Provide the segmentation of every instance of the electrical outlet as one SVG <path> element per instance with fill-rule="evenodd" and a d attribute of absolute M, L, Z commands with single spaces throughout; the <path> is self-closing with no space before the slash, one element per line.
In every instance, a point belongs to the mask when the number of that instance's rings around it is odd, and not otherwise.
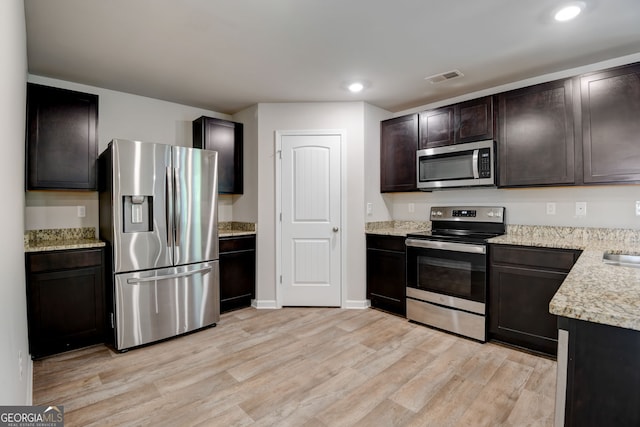
<path fill-rule="evenodd" d="M 410 213 L 414 213 L 415 211 L 415 204 L 413 203 L 409 203 L 408 206 L 408 212 Z"/>
<path fill-rule="evenodd" d="M 19 373 L 19 377 L 21 381 L 23 378 L 23 361 L 22 352 L 23 351 L 19 350 L 18 355 Z"/>
<path fill-rule="evenodd" d="M 84 206 L 77 206 L 77 216 L 81 218 L 85 217 L 86 215 L 86 207 Z"/>
<path fill-rule="evenodd" d="M 548 202 L 546 205 L 546 211 L 547 215 L 555 215 L 556 213 L 556 203 L 552 202 Z"/>
<path fill-rule="evenodd" d="M 587 214 L 587 203 L 585 202 L 576 202 L 575 207 L 575 215 L 578 216 L 586 216 Z"/>
<path fill-rule="evenodd" d="M 636 216 L 640 216 L 640 201 L 636 201 L 635 204 L 635 214 Z"/>
<path fill-rule="evenodd" d="M 373 208 L 373 204 L 369 202 L 369 203 L 366 204 L 366 214 L 368 215 L 372 215 Z"/>

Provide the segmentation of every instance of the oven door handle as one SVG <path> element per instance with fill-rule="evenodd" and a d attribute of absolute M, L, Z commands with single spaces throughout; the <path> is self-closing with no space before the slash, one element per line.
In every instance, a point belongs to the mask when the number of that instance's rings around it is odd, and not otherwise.
<path fill-rule="evenodd" d="M 413 247 L 429 249 L 436 249 L 450 251 L 470 253 L 481 254 L 486 254 L 486 245 L 460 243 L 415 239 L 409 238 L 405 240 L 406 247 Z"/>

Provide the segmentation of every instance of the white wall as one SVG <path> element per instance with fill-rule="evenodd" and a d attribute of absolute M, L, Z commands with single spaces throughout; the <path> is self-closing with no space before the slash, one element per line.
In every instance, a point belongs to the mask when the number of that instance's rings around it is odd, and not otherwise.
<path fill-rule="evenodd" d="M 155 99 L 29 74 L 28 81 L 30 82 L 95 94 L 99 96 L 98 123 L 99 153 L 103 151 L 112 139 L 121 138 L 184 146 L 192 146 L 192 121 L 203 115 L 230 120 L 231 116 L 211 111 Z M 25 230 L 57 228 L 98 227 L 98 197 L 96 192 L 45 192 L 31 191 L 26 193 L 25 222 Z M 232 220 L 233 202 L 232 196 L 221 196 L 219 204 L 219 221 L 228 221 Z M 77 218 L 77 205 L 86 205 L 86 218 Z"/>
<path fill-rule="evenodd" d="M 0 104 L 0 139 L 2 146 L 2 155 L 0 159 L 0 198 L 4 206 L 0 211 L 0 224 L 2 239 L 0 247 L 0 270 L 3 278 L 0 282 L 0 336 L 2 341 L 0 347 L 0 405 L 22 405 L 31 404 L 32 364 L 29 358 L 28 350 L 23 235 L 23 217 L 24 195 L 23 189 L 24 171 L 24 145 L 27 62 L 26 51 L 26 36 L 23 0 L 2 0 L 0 4 Z M 23 356 L 19 365 L 19 354 Z"/>
<path fill-rule="evenodd" d="M 511 224 L 528 224 L 591 227 L 640 228 L 640 217 L 635 217 L 635 201 L 640 199 L 640 185 L 619 185 L 617 186 L 591 186 L 518 189 L 495 189 L 451 190 L 429 193 L 392 193 L 381 196 L 390 208 L 392 219 L 428 220 L 428 210 L 432 205 L 501 205 L 507 207 L 507 222 Z M 484 96 L 589 72 L 640 61 L 640 53 L 560 72 L 541 76 L 481 91 L 396 113 L 394 117 L 438 107 Z M 575 217 L 575 203 L 579 201 L 587 201 L 587 217 Z M 546 215 L 546 202 L 556 202 L 556 215 Z M 414 204 L 415 212 L 409 213 L 410 203 Z M 370 191 L 369 185 L 373 185 L 368 178 L 367 195 Z"/>
<path fill-rule="evenodd" d="M 508 224 L 547 225 L 585 227 L 630 228 L 640 229 L 640 217 L 635 216 L 635 201 L 640 199 L 640 185 L 619 185 L 615 186 L 570 187 L 518 189 L 474 189 L 450 190 L 427 193 L 401 193 L 385 196 L 393 199 L 392 218 L 402 220 L 428 220 L 428 213 L 431 206 L 448 205 L 493 205 L 506 207 L 506 220 Z M 587 202 L 587 215 L 583 217 L 576 217 L 575 212 L 575 202 Z M 546 215 L 546 202 L 556 203 L 556 215 Z M 414 203 L 415 213 L 409 213 L 409 203 Z"/>
<path fill-rule="evenodd" d="M 243 123 L 244 138 L 243 145 L 243 180 L 243 194 L 233 196 L 233 221 L 257 223 L 258 217 L 258 126 L 259 121 L 258 112 L 258 106 L 254 105 L 233 115 L 233 120 L 237 122 Z"/>
<path fill-rule="evenodd" d="M 366 214 L 366 222 L 381 221 L 387 221 L 393 219 L 393 206 L 388 197 L 380 193 L 380 122 L 392 117 L 392 113 L 365 103 L 365 118 L 364 122 L 365 142 L 365 149 L 364 153 L 365 161 L 365 204 L 364 208 L 366 213 L 366 204 L 371 203 L 371 212 Z"/>
<path fill-rule="evenodd" d="M 256 288 L 258 304 L 268 305 L 275 302 L 276 281 L 275 274 L 275 131 L 296 130 L 342 129 L 346 131 L 346 181 L 346 224 L 342 224 L 342 229 L 346 236 L 346 246 L 342 249 L 348 260 L 344 265 L 346 280 L 342 285 L 346 287 L 347 301 L 363 302 L 366 295 L 365 274 L 364 203 L 364 104 L 360 102 L 350 103 L 314 103 L 258 104 L 259 125 L 258 162 L 258 191 L 257 280 Z"/>

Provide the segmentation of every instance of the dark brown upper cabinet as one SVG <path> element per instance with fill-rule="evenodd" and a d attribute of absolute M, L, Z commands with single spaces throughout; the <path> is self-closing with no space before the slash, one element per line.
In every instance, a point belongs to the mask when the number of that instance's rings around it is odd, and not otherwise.
<path fill-rule="evenodd" d="M 420 133 L 419 148 L 422 149 L 454 144 L 454 131 L 455 127 L 454 116 L 454 106 L 448 106 L 420 113 Z"/>
<path fill-rule="evenodd" d="M 380 181 L 380 192 L 399 192 L 416 191 L 416 152 L 418 148 L 418 114 L 414 114 L 381 121 Z"/>
<path fill-rule="evenodd" d="M 493 139 L 494 135 L 494 98 L 490 96 L 485 97 L 468 101 L 455 105 L 455 126 L 454 143 L 462 143 Z"/>
<path fill-rule="evenodd" d="M 584 171 L 584 184 L 631 182 L 640 181 L 640 63 L 626 66 L 582 76 L 580 77 L 581 92 L 582 132 Z"/>
<path fill-rule="evenodd" d="M 572 80 L 566 79 L 537 85 L 504 93 L 498 95 L 499 186 L 504 187 L 550 185 L 567 185 L 575 183 L 575 149 Z"/>
<path fill-rule="evenodd" d="M 489 96 L 420 113 L 420 149 L 491 139 L 494 135 L 494 114 L 493 97 Z"/>
<path fill-rule="evenodd" d="M 98 119 L 98 95 L 27 83 L 26 166 L 26 190 L 97 190 L 97 172 L 96 163 L 98 151 L 97 129 Z"/>
<path fill-rule="evenodd" d="M 203 116 L 193 121 L 193 146 L 196 148 L 201 148 L 218 152 L 218 192 L 221 194 L 243 194 L 243 124 L 239 123 L 210 117 Z"/>

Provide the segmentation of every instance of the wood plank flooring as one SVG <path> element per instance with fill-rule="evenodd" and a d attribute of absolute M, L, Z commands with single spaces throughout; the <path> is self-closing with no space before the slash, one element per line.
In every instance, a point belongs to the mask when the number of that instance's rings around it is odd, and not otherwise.
<path fill-rule="evenodd" d="M 120 354 L 100 345 L 51 357 L 34 362 L 34 405 L 64 405 L 66 426 L 144 425 L 167 426 L 475 426 L 551 426 L 553 422 L 556 362 L 492 343 L 481 344 L 428 328 L 377 310 L 345 310 L 329 308 L 286 308 L 279 310 L 259 310 L 247 308 L 222 315 L 217 327 Z"/>

